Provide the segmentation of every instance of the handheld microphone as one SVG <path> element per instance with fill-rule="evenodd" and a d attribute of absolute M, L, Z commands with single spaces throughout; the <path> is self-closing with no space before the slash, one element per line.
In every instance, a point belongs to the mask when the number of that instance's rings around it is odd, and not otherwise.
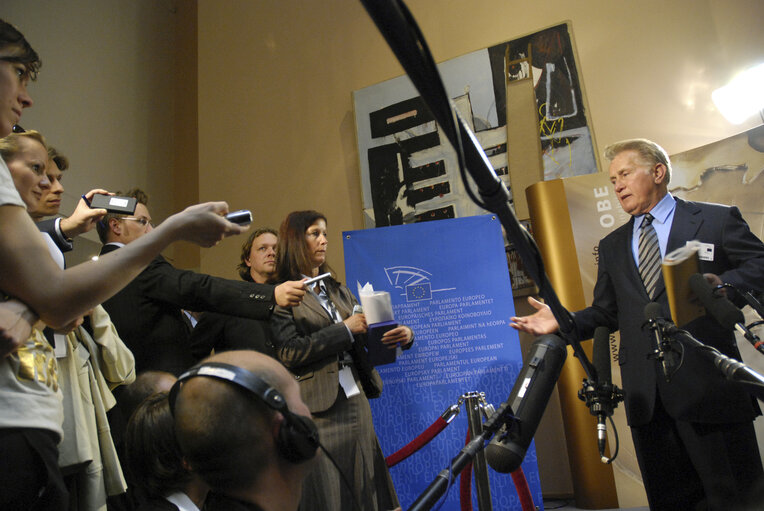
<path fill-rule="evenodd" d="M 656 359 L 660 363 L 664 377 L 666 382 L 670 382 L 672 374 L 674 370 L 674 361 L 673 352 L 671 348 L 670 341 L 666 337 L 666 333 L 670 333 L 675 326 L 667 327 L 667 321 L 663 316 L 660 304 L 653 302 L 649 302 L 644 309 L 644 315 L 654 338 L 655 348 L 651 357 Z"/>
<path fill-rule="evenodd" d="M 724 296 L 714 294 L 712 287 L 701 274 L 697 273 L 690 276 L 689 283 L 691 289 L 695 294 L 707 310 L 722 327 L 729 330 L 736 330 L 742 334 L 759 352 L 764 353 L 764 343 L 760 341 L 757 335 L 747 328 L 744 323 L 745 319 L 742 311 Z"/>
<path fill-rule="evenodd" d="M 512 424 L 506 424 L 485 449 L 486 462 L 496 471 L 502 473 L 511 473 L 519 468 L 538 426 L 567 356 L 566 344 L 559 336 L 549 334 L 539 337 L 531 347 L 527 359 L 516 380 L 507 402 L 514 414 L 515 419 Z"/>

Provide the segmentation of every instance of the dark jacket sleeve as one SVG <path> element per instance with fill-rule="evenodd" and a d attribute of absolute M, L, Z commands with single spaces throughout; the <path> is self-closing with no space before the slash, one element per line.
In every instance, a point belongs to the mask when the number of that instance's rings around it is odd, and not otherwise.
<path fill-rule="evenodd" d="M 725 256 L 729 262 L 730 268 L 719 275 L 722 281 L 744 290 L 760 292 L 764 289 L 764 243 L 752 233 L 748 225 L 743 219 L 738 207 L 729 207 L 725 218 L 722 233 L 722 245 Z"/>
<path fill-rule="evenodd" d="M 274 294 L 274 286 L 242 281 L 235 281 L 175 268 L 159 255 L 137 278 L 141 284 L 141 289 L 145 296 L 161 302 L 167 302 L 190 311 L 209 311 L 254 319 L 269 319 L 275 305 Z"/>
<path fill-rule="evenodd" d="M 317 362 L 350 349 L 352 340 L 347 328 L 343 323 L 329 323 L 323 324 L 319 314 L 311 311 L 307 314 L 298 313 L 298 319 L 295 318 L 294 308 L 283 308 L 277 305 L 271 319 L 271 324 L 274 337 L 274 343 L 281 361 L 287 368 L 296 368 Z M 304 303 L 296 307 L 308 307 Z"/>
<path fill-rule="evenodd" d="M 607 259 L 611 254 L 613 247 L 608 246 L 607 240 L 601 240 L 598 251 L 599 256 L 598 273 L 593 294 L 593 301 L 591 306 L 575 313 L 573 317 L 577 336 L 580 341 L 592 338 L 596 326 L 606 325 L 612 332 L 618 330 L 618 309 L 613 280 L 610 274 L 610 266 Z"/>
<path fill-rule="evenodd" d="M 55 218 L 41 221 L 36 224 L 40 232 L 47 233 L 51 238 L 62 253 L 63 253 L 73 250 L 73 244 L 64 237 L 58 226 L 60 222 L 60 218 Z"/>

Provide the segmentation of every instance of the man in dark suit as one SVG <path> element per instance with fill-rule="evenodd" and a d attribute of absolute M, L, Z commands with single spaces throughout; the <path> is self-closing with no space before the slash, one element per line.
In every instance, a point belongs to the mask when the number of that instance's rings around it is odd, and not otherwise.
<path fill-rule="evenodd" d="M 210 355 L 213 349 L 216 353 L 232 350 L 255 350 L 275 358 L 276 354 L 271 328 L 268 322 L 213 312 L 204 312 L 191 333 L 190 344 L 192 355 L 198 361 Z M 273 280 L 276 267 L 276 247 L 278 240 L 276 231 L 270 228 L 261 228 L 253 231 L 243 245 L 237 271 L 243 280 L 260 284 L 265 284 Z"/>
<path fill-rule="evenodd" d="M 269 319 L 275 304 L 292 307 L 301 301 L 305 291 L 301 282 L 293 281 L 276 286 L 229 280 L 177 269 L 160 255 L 154 259 L 144 271 L 124 289 L 103 304 L 109 313 L 121 337 L 134 353 L 137 371 L 156 370 L 169 372 L 178 375 L 196 362 L 191 355 L 188 342 L 190 333 L 189 327 L 183 319 L 183 310 L 220 312 L 253 319 Z M 103 245 L 102 254 L 110 252 L 141 237 L 152 230 L 151 217 L 146 205 L 147 195 L 138 189 L 126 193 L 139 199 L 133 216 L 108 214 L 96 225 Z"/>
<path fill-rule="evenodd" d="M 672 166 L 663 148 L 643 138 L 616 143 L 606 149 L 605 156 L 611 161 L 609 175 L 622 208 L 633 218 L 600 241 L 598 271 L 592 306 L 573 315 L 578 339 L 589 339 L 599 324 L 620 331 L 621 344 L 618 357 L 624 388 L 626 414 L 651 509 L 692 509 L 697 508 L 728 509 L 747 494 L 762 477 L 762 464 L 751 421 L 761 413 L 754 399 L 722 378 L 710 362 L 689 347 L 684 347 L 681 365 L 668 383 L 651 353 L 655 346 L 645 325 L 644 307 L 651 302 L 660 303 L 664 318 L 671 317 L 660 269 L 660 258 L 693 239 L 704 244 L 699 268 L 710 284 L 729 283 L 740 289 L 760 291 L 764 283 L 764 245 L 750 230 L 736 207 L 676 200 L 667 190 Z M 736 359 L 740 359 L 733 332 L 726 331 L 708 315 L 683 326 L 699 340 Z M 528 300 L 539 311 L 529 316 L 512 318 L 512 327 L 537 335 L 554 332 L 559 328 L 547 305 L 532 299 Z"/>

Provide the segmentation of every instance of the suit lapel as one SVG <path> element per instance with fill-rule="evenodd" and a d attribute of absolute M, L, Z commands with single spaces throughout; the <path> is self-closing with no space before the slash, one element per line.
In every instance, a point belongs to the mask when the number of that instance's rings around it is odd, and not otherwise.
<path fill-rule="evenodd" d="M 321 318 L 320 322 L 327 325 L 332 323 L 327 312 L 316 297 L 311 293 L 306 293 L 302 302 L 298 307 L 307 307 L 303 309 L 303 313 L 306 317 L 312 314 L 317 318 Z"/>
<path fill-rule="evenodd" d="M 622 238 L 619 243 L 623 249 L 622 253 L 626 255 L 625 259 L 622 262 L 628 270 L 630 279 L 639 283 L 641 288 L 644 288 L 638 268 L 633 256 L 632 245 L 633 229 L 634 219 L 632 216 L 630 220 L 626 225 L 622 233 Z"/>
<path fill-rule="evenodd" d="M 684 200 L 676 198 L 676 207 L 667 245 L 667 253 L 679 248 L 685 244 L 687 240 L 694 240 L 703 222 L 700 208 Z"/>

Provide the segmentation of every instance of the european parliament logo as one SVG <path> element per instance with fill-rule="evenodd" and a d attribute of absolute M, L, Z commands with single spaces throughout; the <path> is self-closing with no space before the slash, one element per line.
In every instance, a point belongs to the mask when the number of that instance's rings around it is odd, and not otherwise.
<path fill-rule="evenodd" d="M 421 283 L 411 284 L 406 286 L 406 298 L 408 302 L 415 301 L 428 300 L 432 298 L 431 286 L 430 282 L 419 282 Z"/>

